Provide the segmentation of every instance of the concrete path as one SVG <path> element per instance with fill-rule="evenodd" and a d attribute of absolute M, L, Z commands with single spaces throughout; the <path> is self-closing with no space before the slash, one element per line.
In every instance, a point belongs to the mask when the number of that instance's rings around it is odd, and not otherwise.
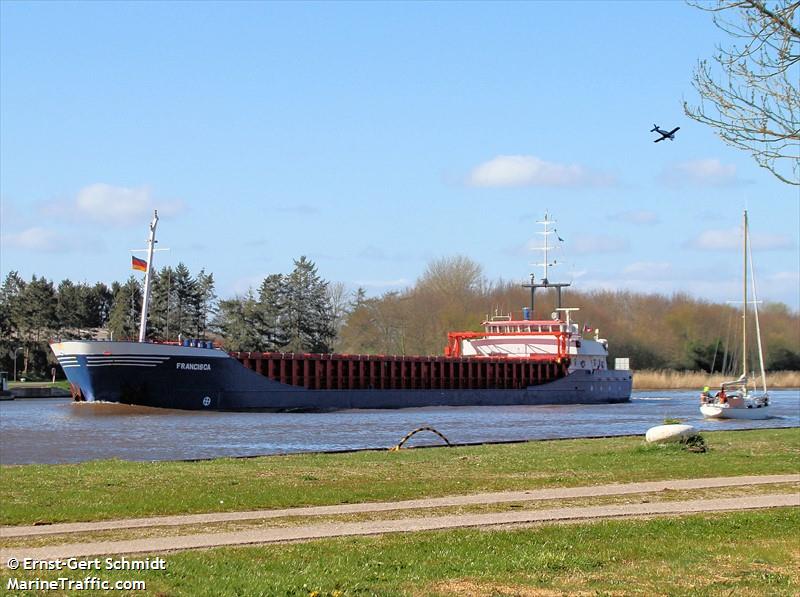
<path fill-rule="evenodd" d="M 580 520 L 642 516 L 676 515 L 737 510 L 747 510 L 789 506 L 800 507 L 800 493 L 751 496 L 732 498 L 564 508 L 533 511 L 519 511 L 483 514 L 439 516 L 375 521 L 315 524 L 284 528 L 265 528 L 231 532 L 62 545 L 33 548 L 14 548 L 0 550 L 0 563 L 5 567 L 9 558 L 45 560 L 143 553 L 153 553 L 180 550 L 307 540 L 334 537 L 437 530 L 441 529 Z"/>
<path fill-rule="evenodd" d="M 800 474 L 781 475 L 725 477 L 646 482 L 563 488 L 488 493 L 388 502 L 364 503 L 237 512 L 213 513 L 74 523 L 65 523 L 36 526 L 0 526 L 0 538 L 23 537 L 82 532 L 201 524 L 268 519 L 292 516 L 310 516 L 333 515 L 490 504 L 648 493 L 670 490 L 689 490 L 782 483 L 800 483 Z"/>

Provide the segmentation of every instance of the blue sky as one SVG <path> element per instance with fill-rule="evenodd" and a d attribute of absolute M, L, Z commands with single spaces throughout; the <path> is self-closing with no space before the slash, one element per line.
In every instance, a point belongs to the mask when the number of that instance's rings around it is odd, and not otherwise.
<path fill-rule="evenodd" d="M 706 14 L 680 2 L 380 3 L 30 3 L 0 2 L 0 271 L 92 282 L 124 280 L 130 275 L 129 249 L 143 246 L 153 207 L 160 210 L 159 239 L 171 251 L 157 254 L 156 265 L 184 263 L 214 273 L 221 297 L 244 291 L 270 273 L 291 271 L 293 258 L 309 255 L 325 278 L 376 294 L 412 284 L 432 259 L 461 253 L 481 263 L 489 279 L 525 280 L 540 256 L 528 249 L 540 241 L 535 221 L 549 210 L 565 243 L 557 258 L 566 266 L 550 277 L 572 280 L 578 289 L 618 288 L 665 293 L 683 291 L 711 300 L 737 299 L 740 292 L 739 226 L 743 207 L 750 210 L 760 297 L 800 308 L 799 192 L 756 165 L 750 155 L 726 146 L 712 130 L 685 117 L 681 101 L 698 99 L 690 83 L 693 67 L 727 40 Z M 652 124 L 681 128 L 674 142 L 653 143 Z"/>

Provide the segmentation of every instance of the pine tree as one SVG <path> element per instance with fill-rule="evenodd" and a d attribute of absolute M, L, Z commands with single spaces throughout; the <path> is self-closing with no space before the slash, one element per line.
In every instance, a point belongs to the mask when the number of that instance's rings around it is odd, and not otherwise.
<path fill-rule="evenodd" d="M 72 281 L 65 279 L 59 285 L 57 289 L 56 324 L 58 330 L 70 334 L 76 334 L 80 338 L 80 329 L 86 319 L 86 315 L 87 307 L 84 301 L 85 294 L 80 285 L 75 285 Z"/>
<path fill-rule="evenodd" d="M 302 255 L 299 260 L 294 261 L 295 268 L 286 280 L 286 329 L 288 336 L 287 350 L 295 352 L 329 352 L 336 334 L 333 322 L 333 312 L 327 291 L 328 283 L 318 276 L 315 264 Z"/>
<path fill-rule="evenodd" d="M 109 321 L 109 327 L 113 338 L 117 340 L 138 338 L 139 321 L 142 305 L 142 290 L 139 281 L 132 275 L 124 285 L 114 284 L 114 296 Z"/>
<path fill-rule="evenodd" d="M 34 275 L 21 294 L 23 321 L 30 339 L 36 342 L 43 340 L 47 331 L 54 330 L 57 326 L 56 308 L 57 302 L 56 293 L 52 283 L 44 278 L 38 278 Z"/>
<path fill-rule="evenodd" d="M 57 325 L 56 308 L 57 302 L 55 290 L 52 283 L 44 278 L 37 278 L 34 274 L 30 282 L 26 284 L 20 296 L 20 328 L 24 342 L 25 353 L 23 373 L 28 374 L 29 363 L 33 360 L 41 362 L 44 367 L 47 361 L 47 349 L 46 342 L 48 333 L 55 331 Z"/>
<path fill-rule="evenodd" d="M 235 351 L 243 350 L 252 351 L 261 351 L 265 349 L 261 344 L 261 339 L 257 332 L 258 323 L 257 302 L 251 290 L 246 296 L 219 301 L 219 310 L 212 324 L 212 328 L 222 335 L 227 349 Z"/>
<path fill-rule="evenodd" d="M 152 330 L 153 337 L 162 340 L 170 340 L 171 332 L 175 327 L 171 320 L 173 311 L 172 306 L 174 301 L 172 287 L 173 270 L 165 265 L 159 272 L 154 271 L 151 286 L 151 299 L 148 317 L 148 330 Z"/>
<path fill-rule="evenodd" d="M 7 370 L 14 368 L 14 360 L 17 355 L 15 351 L 21 344 L 22 293 L 26 284 L 16 271 L 9 271 L 0 289 L 0 353 L 2 357 L 2 369 Z"/>
<path fill-rule="evenodd" d="M 285 278 L 280 274 L 273 274 L 264 279 L 259 289 L 258 300 L 256 307 L 256 327 L 259 340 L 260 350 L 269 351 L 279 351 L 287 345 L 288 339 L 285 328 L 286 324 L 287 291 Z"/>
<path fill-rule="evenodd" d="M 175 302 L 175 329 L 169 332 L 174 335 L 192 336 L 196 330 L 197 306 L 196 282 L 185 264 L 179 263 L 175 269 L 172 284 Z"/>
<path fill-rule="evenodd" d="M 206 274 L 204 269 L 201 269 L 196 280 L 196 291 L 198 307 L 196 317 L 196 328 L 198 336 L 205 338 L 208 326 L 213 319 L 217 311 L 215 287 L 213 273 Z"/>
<path fill-rule="evenodd" d="M 86 327 L 96 329 L 105 327 L 109 319 L 113 298 L 113 293 L 102 281 L 87 289 L 86 304 L 87 302 Z"/>
<path fill-rule="evenodd" d="M 22 295 L 26 285 L 25 281 L 20 277 L 17 271 L 11 271 L 7 275 L 0 290 L 0 309 L 4 317 L 9 330 L 8 336 L 4 333 L 2 338 L 19 338 L 22 324 Z"/>

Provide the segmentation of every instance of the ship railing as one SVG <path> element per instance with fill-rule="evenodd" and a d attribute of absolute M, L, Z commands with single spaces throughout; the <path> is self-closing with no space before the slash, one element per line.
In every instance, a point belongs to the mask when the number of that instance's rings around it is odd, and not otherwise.
<path fill-rule="evenodd" d="M 449 357 L 443 356 L 359 355 L 308 353 L 283 353 L 235 352 L 230 354 L 247 368 L 276 382 L 316 390 L 351 389 L 518 389 L 558 379 L 568 373 L 569 359 L 561 360 L 552 355 L 543 355 L 533 358 Z"/>

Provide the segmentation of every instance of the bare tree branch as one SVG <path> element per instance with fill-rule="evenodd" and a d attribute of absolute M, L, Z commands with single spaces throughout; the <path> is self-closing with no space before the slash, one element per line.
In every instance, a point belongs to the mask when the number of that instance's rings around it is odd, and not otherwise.
<path fill-rule="evenodd" d="M 716 26 L 743 44 L 724 48 L 719 46 L 713 59 L 717 67 L 714 71 L 707 60 L 699 60 L 691 82 L 700 95 L 700 106 L 693 107 L 684 101 L 684 111 L 690 117 L 716 129 L 719 136 L 730 145 L 750 152 L 758 164 L 772 172 L 780 181 L 800 186 L 800 94 L 797 89 L 800 78 L 800 29 L 796 24 L 796 17 L 800 12 L 800 1 L 777 0 L 770 5 L 762 0 L 718 0 L 713 4 L 688 0 L 691 5 L 710 13 Z"/>

